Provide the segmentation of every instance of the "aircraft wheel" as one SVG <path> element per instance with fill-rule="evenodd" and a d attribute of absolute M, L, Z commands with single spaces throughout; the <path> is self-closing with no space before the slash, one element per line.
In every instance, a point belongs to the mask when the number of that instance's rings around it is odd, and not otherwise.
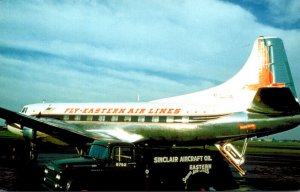
<path fill-rule="evenodd" d="M 29 140 L 25 141 L 25 158 L 27 162 L 32 163 L 37 162 L 38 154 L 37 148 L 37 144 L 31 141 L 27 141 Z"/>
<path fill-rule="evenodd" d="M 35 143 L 34 142 L 30 142 L 29 145 L 29 160 L 32 161 L 36 161 L 38 157 L 37 147 Z"/>

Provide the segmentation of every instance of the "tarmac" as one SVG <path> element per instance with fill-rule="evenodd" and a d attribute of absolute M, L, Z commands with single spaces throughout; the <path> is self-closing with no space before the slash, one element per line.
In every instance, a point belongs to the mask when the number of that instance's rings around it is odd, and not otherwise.
<path fill-rule="evenodd" d="M 300 161 L 299 154 L 268 153 L 260 154 L 251 154 L 247 154 L 245 164 L 243 165 L 247 172 L 246 176 L 242 177 L 233 169 L 231 169 L 238 187 L 235 191 L 300 191 Z M 41 185 L 43 178 L 43 168 L 45 164 L 54 159 L 61 159 L 76 156 L 75 150 L 69 147 L 65 148 L 53 148 L 45 146 L 40 151 L 37 163 L 33 164 L 23 162 L 22 157 L 17 155 L 12 146 L 16 146 L 23 141 L 11 139 L 7 140 L 0 138 L 0 191 L 42 191 L 44 190 Z"/>

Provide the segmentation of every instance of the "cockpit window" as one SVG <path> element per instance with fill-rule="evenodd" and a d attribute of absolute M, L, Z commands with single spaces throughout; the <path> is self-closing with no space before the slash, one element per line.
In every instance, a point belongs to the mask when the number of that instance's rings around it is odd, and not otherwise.
<path fill-rule="evenodd" d="M 26 113 L 28 108 L 29 107 L 24 107 L 21 112 L 22 113 Z"/>

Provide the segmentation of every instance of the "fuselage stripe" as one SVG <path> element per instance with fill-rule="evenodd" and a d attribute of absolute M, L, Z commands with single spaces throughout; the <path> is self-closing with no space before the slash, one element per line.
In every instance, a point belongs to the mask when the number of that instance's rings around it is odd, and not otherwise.
<path fill-rule="evenodd" d="M 115 115 L 53 115 L 48 114 L 42 115 L 41 114 L 36 117 L 42 118 L 40 117 L 47 118 L 51 118 L 63 121 L 70 122 L 70 121 L 75 122 L 120 122 L 124 123 L 128 122 L 153 123 L 203 123 L 207 121 L 217 119 L 226 115 L 201 116 L 137 116 Z"/>

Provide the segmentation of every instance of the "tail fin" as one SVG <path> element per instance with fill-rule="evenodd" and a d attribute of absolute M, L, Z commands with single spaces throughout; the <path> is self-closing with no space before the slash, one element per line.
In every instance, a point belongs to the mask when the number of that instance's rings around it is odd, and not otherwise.
<path fill-rule="evenodd" d="M 256 68 L 258 71 L 252 75 L 256 76 L 255 82 L 249 84 L 245 84 L 244 89 L 257 90 L 261 87 L 286 87 L 290 88 L 295 98 L 297 98 L 293 80 L 291 74 L 287 58 L 282 40 L 278 38 L 270 38 L 260 37 L 255 43 L 251 54 L 244 68 L 251 65 L 254 69 L 254 64 L 257 64 Z M 249 77 L 252 74 L 248 74 Z"/>
<path fill-rule="evenodd" d="M 242 69 L 234 76 L 226 82 L 218 86 L 221 90 L 227 89 L 227 91 L 236 90 L 236 89 L 245 90 L 257 91 L 260 87 L 286 87 L 290 88 L 295 98 L 297 98 L 296 92 L 294 84 L 286 54 L 282 40 L 279 38 L 266 37 L 260 36 L 255 42 L 251 53 L 247 61 Z"/>
<path fill-rule="evenodd" d="M 296 91 L 290 70 L 287 58 L 282 40 L 279 38 L 260 36 L 254 43 L 250 56 L 242 69 L 237 74 L 227 81 L 222 84 L 212 88 L 202 91 L 185 95 L 157 100 L 152 102 L 193 103 L 201 102 L 201 101 L 225 99 L 227 98 L 231 100 L 235 98 L 240 99 L 242 95 L 249 103 L 259 88 L 264 87 L 288 87 L 292 92 L 293 96 L 297 99 Z"/>

